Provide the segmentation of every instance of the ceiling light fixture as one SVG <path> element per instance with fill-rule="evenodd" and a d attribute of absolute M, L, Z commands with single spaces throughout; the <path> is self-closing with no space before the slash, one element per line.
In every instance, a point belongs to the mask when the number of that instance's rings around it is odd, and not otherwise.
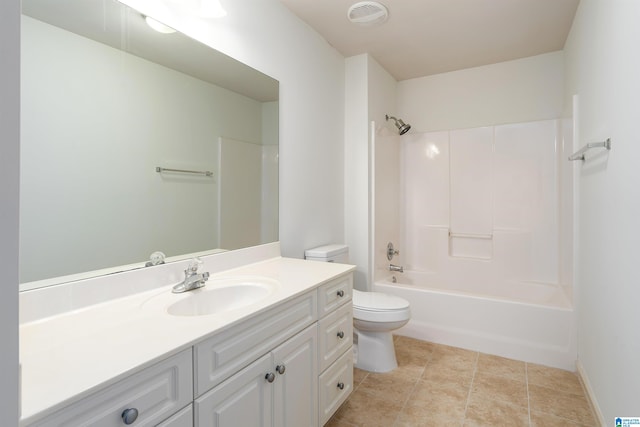
<path fill-rule="evenodd" d="M 352 5 L 349 9 L 347 15 L 349 21 L 358 25 L 367 26 L 379 25 L 387 21 L 389 15 L 388 10 L 383 4 L 375 1 L 362 1 Z"/>
<path fill-rule="evenodd" d="M 165 34 L 169 34 L 174 33 L 177 31 L 176 30 L 148 16 L 144 16 L 145 21 L 149 27 L 150 27 L 156 31 Z"/>
<path fill-rule="evenodd" d="M 220 18 L 226 16 L 227 14 L 226 10 L 222 6 L 219 0 L 201 0 L 200 3 L 200 13 L 199 11 L 200 16 L 207 18 Z"/>

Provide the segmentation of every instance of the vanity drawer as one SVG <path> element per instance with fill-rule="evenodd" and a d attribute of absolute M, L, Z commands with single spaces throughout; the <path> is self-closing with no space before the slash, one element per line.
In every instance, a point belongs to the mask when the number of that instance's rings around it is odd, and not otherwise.
<path fill-rule="evenodd" d="M 347 274 L 331 281 L 323 285 L 318 288 L 318 309 L 319 317 L 322 317 L 333 311 L 338 307 L 344 304 L 352 299 L 353 274 Z"/>
<path fill-rule="evenodd" d="M 237 325 L 209 339 L 198 344 L 194 348 L 194 356 L 195 372 L 194 376 L 196 397 L 198 397 L 275 347 L 317 320 L 317 298 L 315 292 L 310 292 L 304 295 Z"/>
<path fill-rule="evenodd" d="M 193 427 L 193 405 L 190 405 L 185 408 L 179 412 L 175 414 L 168 419 L 158 425 L 157 427 Z"/>
<path fill-rule="evenodd" d="M 121 427 L 125 425 L 122 415 L 127 410 L 138 411 L 138 416 L 133 425 L 140 427 L 155 426 L 182 408 L 190 404 L 193 398 L 192 377 L 192 350 L 188 349 L 159 363 L 134 374 L 130 377 L 114 384 L 75 403 L 31 425 L 36 426 L 62 426 Z"/>
<path fill-rule="evenodd" d="M 351 393 L 353 386 L 353 355 L 352 351 L 346 351 L 336 362 L 319 377 L 319 416 L 320 420 L 319 425 L 322 426 L 326 423 Z"/>
<path fill-rule="evenodd" d="M 318 353 L 319 357 L 319 371 L 322 372 L 328 367 L 341 355 L 349 348 L 351 348 L 353 339 L 353 316 L 351 303 L 344 305 L 335 311 L 323 318 L 318 323 L 319 349 Z"/>

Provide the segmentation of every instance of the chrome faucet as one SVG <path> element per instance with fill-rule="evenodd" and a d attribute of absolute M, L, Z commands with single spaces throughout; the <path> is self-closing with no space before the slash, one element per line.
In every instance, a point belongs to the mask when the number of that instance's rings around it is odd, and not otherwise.
<path fill-rule="evenodd" d="M 172 291 L 174 293 L 181 293 L 200 288 L 204 286 L 209 277 L 209 272 L 198 273 L 198 268 L 204 263 L 198 258 L 194 258 L 190 263 L 186 270 L 184 270 L 185 276 L 183 281 L 173 286 Z"/>
<path fill-rule="evenodd" d="M 403 267 L 404 266 L 398 266 L 393 264 L 389 264 L 389 270 L 391 271 L 403 273 L 404 272 Z"/>

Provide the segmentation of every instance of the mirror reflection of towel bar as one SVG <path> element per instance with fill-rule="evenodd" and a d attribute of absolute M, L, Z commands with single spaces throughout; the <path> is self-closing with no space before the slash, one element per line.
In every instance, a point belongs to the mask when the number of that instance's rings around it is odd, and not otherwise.
<path fill-rule="evenodd" d="M 493 238 L 492 234 L 481 234 L 461 233 L 455 233 L 450 230 L 449 231 L 449 237 L 475 238 L 480 239 L 491 239 Z"/>
<path fill-rule="evenodd" d="M 156 167 L 156 172 L 160 173 L 165 172 L 169 172 L 182 173 L 191 174 L 204 175 L 208 177 L 209 177 L 213 176 L 213 172 L 209 171 L 194 171 L 190 170 L 172 169 L 168 168 Z"/>

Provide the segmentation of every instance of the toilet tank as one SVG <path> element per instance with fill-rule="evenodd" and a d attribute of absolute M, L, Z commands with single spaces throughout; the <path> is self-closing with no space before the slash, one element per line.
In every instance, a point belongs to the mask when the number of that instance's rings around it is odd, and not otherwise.
<path fill-rule="evenodd" d="M 305 253 L 305 259 L 310 260 L 326 262 L 348 263 L 348 246 L 343 244 L 330 244 L 306 250 Z"/>

